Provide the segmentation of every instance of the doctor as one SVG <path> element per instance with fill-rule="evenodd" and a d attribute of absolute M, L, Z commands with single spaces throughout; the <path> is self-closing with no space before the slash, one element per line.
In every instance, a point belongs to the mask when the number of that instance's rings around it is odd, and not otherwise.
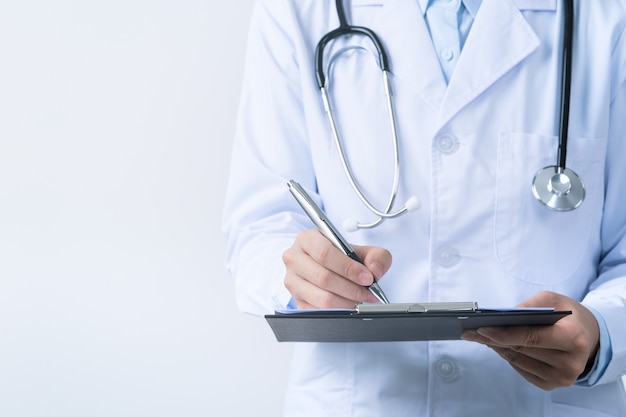
<path fill-rule="evenodd" d="M 292 178 L 302 184 L 338 225 L 347 217 L 369 224 L 377 219 L 361 202 L 345 173 L 316 81 L 315 49 L 320 38 L 340 25 L 336 4 L 331 0 L 258 0 L 254 9 L 240 112 L 224 218 L 228 242 L 227 265 L 235 281 L 240 309 L 260 316 L 284 308 L 352 307 L 357 302 L 376 301 L 363 287 L 376 279 L 392 302 L 439 301 L 476 301 L 486 307 L 547 306 L 574 311 L 551 328 L 481 329 L 464 333 L 462 341 L 349 344 L 297 344 L 285 407 L 285 416 L 555 416 L 626 416 L 626 397 L 620 376 L 626 374 L 626 68 L 626 3 L 620 0 L 576 1 L 567 164 L 583 180 L 587 196 L 576 210 L 552 211 L 536 200 L 530 187 L 537 171 L 557 161 L 560 112 L 564 0 L 344 0 L 348 22 L 374 30 L 387 50 L 398 141 L 399 186 L 393 211 L 415 195 L 421 200 L 421 209 L 345 235 L 365 262 L 361 266 L 338 251 L 315 229 L 289 193 L 285 183 Z M 393 185 L 396 160 L 377 52 L 367 38 L 346 36 L 328 43 L 323 69 L 342 147 L 360 190 L 376 206 L 386 208 Z"/>

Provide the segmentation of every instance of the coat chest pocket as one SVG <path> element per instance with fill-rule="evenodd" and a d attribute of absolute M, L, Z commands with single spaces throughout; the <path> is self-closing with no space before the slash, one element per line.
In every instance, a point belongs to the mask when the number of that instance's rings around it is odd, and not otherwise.
<path fill-rule="evenodd" d="M 567 166 L 580 175 L 586 190 L 586 198 L 577 209 L 565 212 L 558 212 L 549 209 L 535 199 L 531 190 L 533 178 L 539 169 L 556 163 L 558 138 L 522 133 L 508 133 L 500 135 L 498 146 L 498 163 L 494 233 L 496 257 L 503 269 L 516 278 L 527 282 L 545 285 L 558 284 L 566 281 L 593 252 L 599 241 L 604 192 L 604 164 L 606 149 L 606 139 L 572 138 L 568 139 Z"/>

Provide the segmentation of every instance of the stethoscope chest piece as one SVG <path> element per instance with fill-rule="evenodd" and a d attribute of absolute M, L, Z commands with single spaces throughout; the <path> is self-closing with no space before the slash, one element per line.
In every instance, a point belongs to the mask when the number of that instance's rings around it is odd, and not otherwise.
<path fill-rule="evenodd" d="M 533 180 L 532 191 L 537 200 L 551 209 L 558 211 L 569 211 L 575 209 L 581 204 L 585 197 L 585 187 L 578 175 L 573 171 L 568 168 L 560 168 L 556 166 L 549 166 L 540 170 L 535 176 Z"/>

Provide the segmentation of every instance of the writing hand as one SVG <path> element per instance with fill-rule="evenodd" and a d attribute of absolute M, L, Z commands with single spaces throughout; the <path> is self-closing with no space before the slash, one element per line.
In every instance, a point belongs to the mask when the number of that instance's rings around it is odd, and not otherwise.
<path fill-rule="evenodd" d="M 352 246 L 362 260 L 363 264 L 353 260 L 338 249 L 316 229 L 310 229 L 299 233 L 291 247 L 284 252 L 283 261 L 286 267 L 285 283 L 299 309 L 324 308 L 354 308 L 355 304 L 363 302 L 377 302 L 376 297 L 365 287 L 372 284 L 374 278 L 378 281 L 391 266 L 391 254 L 383 248 L 360 246 Z"/>

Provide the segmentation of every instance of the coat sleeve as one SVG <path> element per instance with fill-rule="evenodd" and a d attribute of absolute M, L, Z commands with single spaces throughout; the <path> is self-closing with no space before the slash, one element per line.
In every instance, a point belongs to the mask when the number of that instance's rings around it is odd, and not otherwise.
<path fill-rule="evenodd" d="M 609 363 L 597 384 L 614 381 L 626 373 L 626 204 L 626 140 L 626 59 L 626 36 L 623 31 L 614 49 L 611 80 L 613 94 L 611 99 L 608 148 L 605 177 L 605 202 L 602 226 L 602 251 L 598 271 L 598 278 L 592 285 L 582 303 L 593 308 L 601 315 L 605 322 L 610 343 Z"/>
<path fill-rule="evenodd" d="M 281 255 L 293 242 L 298 231 L 312 226 L 289 193 L 286 183 L 292 177 L 309 188 L 316 186 L 309 149 L 303 105 L 300 61 L 298 62 L 298 49 L 302 43 L 292 4 L 282 0 L 262 0 L 255 3 L 249 34 L 243 84 L 222 223 L 227 244 L 226 265 L 235 283 L 236 299 L 241 311 L 257 315 L 265 314 L 286 306 L 291 297 L 283 284 L 285 271 Z"/>

